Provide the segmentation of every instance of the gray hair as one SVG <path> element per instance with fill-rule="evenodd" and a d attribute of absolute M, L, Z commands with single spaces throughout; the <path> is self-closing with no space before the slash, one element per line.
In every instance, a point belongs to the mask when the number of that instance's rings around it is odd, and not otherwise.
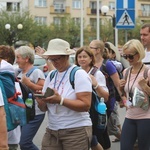
<path fill-rule="evenodd" d="M 28 46 L 21 46 L 15 50 L 15 53 L 21 55 L 22 58 L 28 58 L 29 59 L 29 63 L 34 64 L 34 54 L 35 54 L 33 49 Z"/>

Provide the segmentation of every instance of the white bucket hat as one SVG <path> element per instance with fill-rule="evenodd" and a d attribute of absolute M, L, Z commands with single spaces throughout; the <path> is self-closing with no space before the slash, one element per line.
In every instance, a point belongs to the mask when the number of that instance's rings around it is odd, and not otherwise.
<path fill-rule="evenodd" d="M 76 52 L 72 49 L 70 49 L 70 45 L 67 41 L 57 38 L 55 39 L 50 40 L 48 46 L 47 51 L 43 54 L 44 56 L 53 55 L 70 55 Z"/>
<path fill-rule="evenodd" d="M 108 45 L 109 43 L 110 49 L 114 51 L 116 55 L 116 60 L 120 61 L 120 54 L 117 48 L 118 47 L 116 47 L 110 42 L 106 42 Z"/>

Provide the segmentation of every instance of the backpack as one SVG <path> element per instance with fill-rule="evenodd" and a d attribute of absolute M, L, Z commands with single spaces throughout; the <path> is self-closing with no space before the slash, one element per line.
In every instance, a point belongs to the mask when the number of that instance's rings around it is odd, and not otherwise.
<path fill-rule="evenodd" d="M 10 131 L 16 128 L 18 125 L 22 126 L 26 125 L 26 107 L 22 98 L 19 97 L 20 93 L 17 92 L 15 88 L 15 81 L 14 74 L 13 74 L 9 72 L 0 72 L 0 84 L 1 92 L 3 97 L 4 103 L 4 107 L 6 115 L 7 129 L 9 131 Z"/>
<path fill-rule="evenodd" d="M 32 95 L 33 104 L 32 108 L 31 108 L 26 105 L 26 111 L 27 123 L 32 120 L 34 119 L 35 115 L 35 99 L 33 91 L 29 88 L 23 83 L 16 78 L 16 82 L 18 82 L 20 86 L 22 94 L 22 98 L 23 98 L 25 104 L 25 101 L 28 97 L 29 93 L 33 94 Z M 28 78 L 30 76 L 32 72 L 36 69 L 36 67 L 32 67 L 28 72 L 26 75 Z"/>
<path fill-rule="evenodd" d="M 97 107 L 99 105 L 100 101 L 101 98 L 98 96 L 95 90 L 96 89 L 92 89 L 92 100 L 90 110 L 90 115 L 92 122 L 93 126 L 92 124 L 92 129 L 94 134 L 97 135 L 97 130 L 96 130 L 98 127 L 99 122 L 98 124 L 100 117 L 98 117 L 102 115 L 98 112 Z M 103 115 L 103 116 L 105 119 L 104 118 L 103 123 L 104 125 L 102 129 L 101 127 L 101 130 L 105 130 L 107 123 L 107 115 Z M 91 72 L 89 73 L 94 76 L 94 75 L 98 69 L 96 66 L 93 66 L 93 68 Z"/>
<path fill-rule="evenodd" d="M 113 111 L 114 107 L 115 101 L 120 101 L 121 99 L 121 98 L 114 84 L 112 79 L 111 78 L 108 74 L 107 72 L 108 72 L 106 68 L 106 64 L 108 60 L 109 61 L 114 65 L 110 60 L 105 59 L 102 64 L 101 68 L 100 69 L 104 75 L 106 80 L 106 85 L 109 91 L 109 97 L 107 103 L 106 101 L 107 111 L 108 117 L 109 117 L 111 112 Z"/>

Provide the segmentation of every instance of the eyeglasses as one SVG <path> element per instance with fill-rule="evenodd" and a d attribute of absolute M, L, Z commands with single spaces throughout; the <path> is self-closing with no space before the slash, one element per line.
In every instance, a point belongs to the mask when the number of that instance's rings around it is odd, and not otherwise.
<path fill-rule="evenodd" d="M 138 54 L 137 51 L 136 53 L 132 55 L 133 54 L 127 54 L 129 55 L 124 54 L 122 55 L 125 59 L 130 58 L 128 59 L 133 60 L 135 55 Z"/>
<path fill-rule="evenodd" d="M 60 57 L 52 59 L 50 58 L 46 59 L 52 62 L 58 62 L 62 57 L 61 55 Z"/>
<path fill-rule="evenodd" d="M 99 48 L 97 47 L 90 47 L 90 49 L 94 49 L 97 50 Z"/>

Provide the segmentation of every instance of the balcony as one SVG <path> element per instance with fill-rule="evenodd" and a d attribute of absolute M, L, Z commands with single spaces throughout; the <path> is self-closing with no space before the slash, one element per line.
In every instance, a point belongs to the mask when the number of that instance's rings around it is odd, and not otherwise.
<path fill-rule="evenodd" d="M 87 10 L 87 15 L 96 15 L 97 13 L 97 9 L 93 9 L 88 7 Z M 99 10 L 99 14 L 101 14 L 101 10 Z"/>
<path fill-rule="evenodd" d="M 68 6 L 61 8 L 57 8 L 53 6 L 50 6 L 50 14 L 70 14 L 70 7 Z"/>

